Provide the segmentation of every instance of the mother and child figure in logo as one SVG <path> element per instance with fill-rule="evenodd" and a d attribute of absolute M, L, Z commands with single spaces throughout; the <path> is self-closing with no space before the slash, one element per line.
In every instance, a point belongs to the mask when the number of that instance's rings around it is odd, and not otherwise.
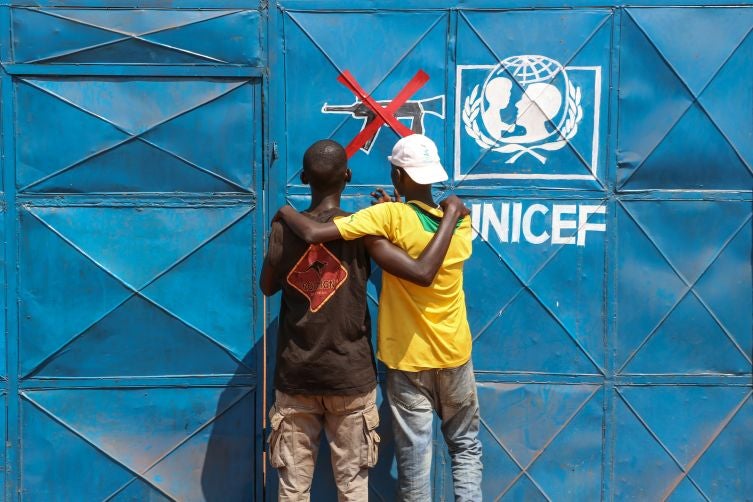
<path fill-rule="evenodd" d="M 435 203 L 431 185 L 448 179 L 434 143 L 426 136 L 415 134 L 398 140 L 388 158 L 396 197 L 390 198 L 382 189 L 372 194 L 378 203 L 351 214 L 340 209 L 341 192 L 352 177 L 344 148 L 332 140 L 317 141 L 304 154 L 301 181 L 311 188 L 311 207 L 301 212 L 284 205 L 274 217 L 259 287 L 266 296 L 282 290 L 274 383 L 276 396 L 271 410 L 268 458 L 279 474 L 279 501 L 308 501 L 322 429 L 326 432 L 339 501 L 368 501 L 368 471 L 377 463 L 379 415 L 376 403 L 377 370 L 373 355 L 366 287 L 372 259 L 383 271 L 378 316 L 378 359 L 386 366 L 386 395 L 391 409 L 398 477 L 398 500 L 424 502 L 432 500 L 430 479 L 434 412 L 438 415 L 451 459 L 456 501 L 481 501 L 481 445 L 479 439 L 479 408 L 471 357 L 471 340 L 463 288 L 463 264 L 471 255 L 471 228 L 469 211 L 455 195 Z"/>

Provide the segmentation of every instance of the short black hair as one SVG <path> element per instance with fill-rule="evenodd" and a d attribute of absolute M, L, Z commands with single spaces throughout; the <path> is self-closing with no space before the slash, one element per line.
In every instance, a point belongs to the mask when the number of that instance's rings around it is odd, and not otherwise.
<path fill-rule="evenodd" d="M 331 188 L 339 188 L 344 178 L 342 175 L 347 168 L 347 155 L 345 149 L 338 143 L 332 140 L 327 139 L 314 142 L 306 151 L 303 158 L 303 169 L 307 176 L 309 184 L 314 188 L 319 190 L 323 190 Z"/>

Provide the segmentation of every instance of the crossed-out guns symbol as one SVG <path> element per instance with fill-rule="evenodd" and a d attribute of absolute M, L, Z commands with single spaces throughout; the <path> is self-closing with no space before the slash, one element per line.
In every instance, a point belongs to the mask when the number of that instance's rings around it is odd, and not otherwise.
<path fill-rule="evenodd" d="M 334 113 L 349 114 L 355 118 L 363 120 L 361 131 L 345 148 L 349 159 L 360 149 L 368 154 L 382 126 L 386 125 L 393 129 L 399 136 L 404 137 L 411 134 L 424 132 L 423 120 L 426 114 L 432 114 L 444 119 L 445 113 L 445 103 L 444 96 L 438 96 L 422 100 L 409 100 L 409 98 L 429 80 L 429 75 L 420 69 L 392 100 L 377 101 L 365 92 L 350 72 L 346 70 L 340 74 L 337 80 L 356 96 L 356 101 L 349 105 L 328 105 L 326 102 L 322 108 L 322 113 Z M 411 119 L 411 128 L 409 129 L 397 119 L 406 118 Z"/>
<path fill-rule="evenodd" d="M 445 115 L 445 97 L 441 95 L 421 100 L 408 100 L 398 108 L 394 115 L 398 119 L 411 119 L 410 129 L 413 133 L 424 134 L 424 117 L 428 114 L 444 119 Z M 363 130 L 378 117 L 374 111 L 360 100 L 348 105 L 330 105 L 325 103 L 320 111 L 324 113 L 349 114 L 354 118 L 364 120 L 361 130 Z M 375 135 L 368 139 L 361 148 L 364 152 L 369 153 L 374 142 L 377 138 L 379 131 Z M 391 100 L 380 100 L 376 101 L 380 106 L 385 107 L 389 104 Z"/>

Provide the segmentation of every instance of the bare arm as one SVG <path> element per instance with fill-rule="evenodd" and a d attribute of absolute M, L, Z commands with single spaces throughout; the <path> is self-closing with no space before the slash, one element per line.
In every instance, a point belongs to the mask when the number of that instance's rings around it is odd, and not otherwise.
<path fill-rule="evenodd" d="M 429 286 L 433 281 L 445 258 L 458 219 L 468 215 L 469 211 L 456 196 L 450 196 L 442 202 L 444 215 L 437 231 L 419 257 L 415 260 L 402 249 L 383 238 L 372 236 L 365 237 L 365 244 L 369 253 L 376 263 L 384 270 L 395 276 L 408 280 L 422 286 Z"/>
<path fill-rule="evenodd" d="M 282 250 L 282 226 L 280 222 L 273 222 L 269 238 L 268 250 L 264 260 L 259 280 L 259 286 L 263 294 L 267 296 L 271 296 L 281 289 L 280 276 L 278 268 L 280 255 Z"/>
<path fill-rule="evenodd" d="M 271 296 L 281 289 L 281 285 L 278 277 L 277 268 L 269 262 L 268 258 L 265 257 L 259 281 L 259 286 L 262 292 L 266 296 Z"/>
<path fill-rule="evenodd" d="M 340 233 L 335 224 L 331 222 L 320 223 L 298 212 L 291 206 L 282 206 L 275 217 L 275 220 L 282 219 L 293 231 L 297 235 L 307 243 L 312 244 L 327 242 L 341 238 Z"/>

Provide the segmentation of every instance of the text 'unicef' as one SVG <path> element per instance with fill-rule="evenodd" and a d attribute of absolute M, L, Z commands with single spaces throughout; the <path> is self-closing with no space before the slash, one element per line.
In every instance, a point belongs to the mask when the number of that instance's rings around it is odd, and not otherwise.
<path fill-rule="evenodd" d="M 492 242 L 515 243 L 525 242 L 537 245 L 548 243 L 552 245 L 569 245 L 586 246 L 590 232 L 606 232 L 606 206 L 590 204 L 551 204 L 515 202 L 502 202 L 500 203 L 480 203 L 472 204 L 472 216 L 473 240 L 480 234 L 483 240 Z"/>

